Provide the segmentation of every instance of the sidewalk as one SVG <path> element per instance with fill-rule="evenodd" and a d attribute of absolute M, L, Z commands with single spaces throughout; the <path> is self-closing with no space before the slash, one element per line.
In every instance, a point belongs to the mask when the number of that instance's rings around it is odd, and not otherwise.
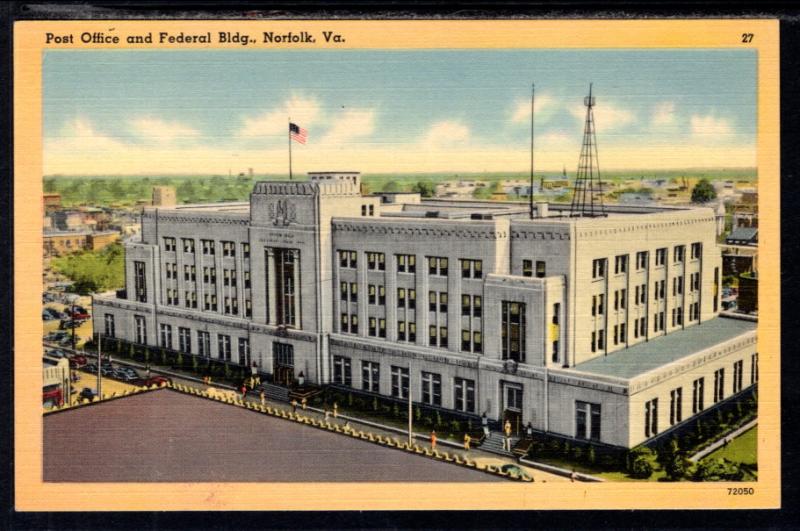
<path fill-rule="evenodd" d="M 725 445 L 727 440 L 732 440 L 757 425 L 758 419 L 756 418 L 746 424 L 723 437 L 689 458 L 689 461 L 696 462 L 713 452 L 717 449 Z"/>

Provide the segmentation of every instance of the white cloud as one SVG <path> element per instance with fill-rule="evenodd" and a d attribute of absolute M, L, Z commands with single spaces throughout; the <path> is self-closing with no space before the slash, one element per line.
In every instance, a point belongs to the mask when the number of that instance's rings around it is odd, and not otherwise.
<path fill-rule="evenodd" d="M 320 106 L 317 100 L 313 98 L 299 96 L 295 95 L 278 107 L 254 117 L 245 117 L 243 125 L 239 132 L 239 136 L 248 137 L 259 137 L 282 134 L 286 134 L 288 127 L 288 119 L 306 129 L 317 121 L 320 113 Z"/>
<path fill-rule="evenodd" d="M 631 111 L 610 103 L 604 103 L 600 102 L 594 106 L 593 111 L 594 112 L 595 126 L 597 132 L 603 132 L 612 130 L 632 123 L 636 121 L 636 115 Z M 584 104 L 579 107 L 575 106 L 570 109 L 570 113 L 578 120 L 584 123 L 586 115 L 586 108 Z"/>
<path fill-rule="evenodd" d="M 673 125 L 676 121 L 675 108 L 675 103 L 667 101 L 668 102 L 661 102 L 654 107 L 651 120 L 651 124 L 656 127 Z"/>
<path fill-rule="evenodd" d="M 690 125 L 692 136 L 702 136 L 729 135 L 733 133 L 733 129 L 729 120 L 724 118 L 719 118 L 712 115 L 701 116 L 699 115 L 693 115 L 690 119 Z"/>
<path fill-rule="evenodd" d="M 347 142 L 354 139 L 371 135 L 375 129 L 375 118 L 376 112 L 372 109 L 351 109 L 343 111 L 338 117 L 334 118 L 333 123 L 321 141 L 324 144 L 338 144 Z"/>
<path fill-rule="evenodd" d="M 535 97 L 534 102 L 534 111 L 536 114 L 536 119 L 541 122 L 546 121 L 552 113 L 550 111 L 554 110 L 557 106 L 556 100 L 548 94 L 544 93 Z M 530 100 L 518 100 L 515 105 L 511 118 L 512 122 L 517 123 L 529 124 L 531 117 L 531 104 Z"/>
<path fill-rule="evenodd" d="M 167 122 L 163 120 L 151 117 L 143 117 L 129 121 L 131 128 L 136 135 L 145 139 L 154 140 L 161 142 L 172 142 L 176 140 L 191 138 L 199 136 L 199 131 L 195 129 L 177 122 Z"/>
<path fill-rule="evenodd" d="M 470 131 L 468 127 L 459 121 L 440 121 L 431 125 L 424 137 L 424 143 L 428 145 L 440 145 L 460 143 L 464 143 L 470 139 Z"/>

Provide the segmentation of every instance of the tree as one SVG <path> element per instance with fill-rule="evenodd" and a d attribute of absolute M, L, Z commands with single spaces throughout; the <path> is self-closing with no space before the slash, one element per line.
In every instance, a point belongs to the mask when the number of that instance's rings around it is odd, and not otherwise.
<path fill-rule="evenodd" d="M 398 183 L 395 181 L 389 181 L 383 186 L 382 191 L 385 192 L 392 193 L 400 191 L 400 187 Z"/>
<path fill-rule="evenodd" d="M 433 197 L 435 192 L 435 188 L 432 182 L 428 180 L 423 180 L 425 181 L 420 181 L 413 185 L 412 191 L 419 193 L 423 197 Z"/>
<path fill-rule="evenodd" d="M 715 189 L 707 179 L 701 179 L 695 186 L 692 191 L 691 198 L 692 202 L 697 203 L 706 203 L 716 198 L 717 197 Z"/>
<path fill-rule="evenodd" d="M 124 284 L 124 253 L 122 247 L 119 243 L 114 243 L 99 251 L 85 251 L 54 259 L 52 263 L 54 269 L 63 274 L 73 281 L 75 291 L 82 294 L 86 294 L 122 288 Z"/>

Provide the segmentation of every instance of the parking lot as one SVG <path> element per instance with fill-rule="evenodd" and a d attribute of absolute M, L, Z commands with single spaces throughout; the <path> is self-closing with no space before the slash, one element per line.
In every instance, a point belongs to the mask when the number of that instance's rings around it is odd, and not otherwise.
<path fill-rule="evenodd" d="M 76 336 L 76 346 L 80 346 L 84 342 L 92 337 L 93 331 L 91 317 L 75 328 Z M 43 336 L 59 331 L 61 320 L 57 319 L 43 320 Z M 60 300 L 61 301 L 49 302 L 44 303 L 43 309 L 52 309 L 62 314 L 67 314 L 71 307 Z M 85 309 L 91 314 L 91 298 L 87 296 L 82 296 L 76 301 L 76 305 Z M 65 328 L 61 330 L 67 335 L 71 336 L 72 328 Z M 62 346 L 71 346 L 71 337 L 69 341 L 63 341 Z"/>

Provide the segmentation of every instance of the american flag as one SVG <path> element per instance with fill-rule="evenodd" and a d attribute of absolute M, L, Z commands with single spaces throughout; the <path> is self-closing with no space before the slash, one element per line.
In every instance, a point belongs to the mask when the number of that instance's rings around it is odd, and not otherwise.
<path fill-rule="evenodd" d="M 292 139 L 302 144 L 306 144 L 307 138 L 307 130 L 301 127 L 294 123 L 289 122 L 289 131 L 291 139 Z"/>

